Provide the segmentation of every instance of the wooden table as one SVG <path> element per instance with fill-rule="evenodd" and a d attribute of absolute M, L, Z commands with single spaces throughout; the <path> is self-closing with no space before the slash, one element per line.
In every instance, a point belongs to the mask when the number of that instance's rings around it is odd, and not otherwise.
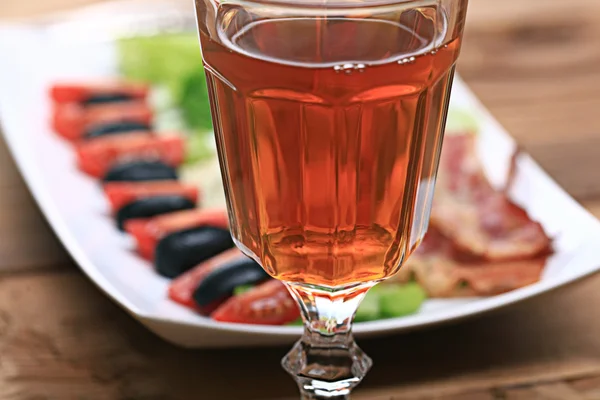
<path fill-rule="evenodd" d="M 29 195 L 3 144 L 0 140 L 0 271 L 0 341 L 0 400 L 55 399 L 296 399 L 296 387 L 277 365 L 288 348 L 257 350 L 217 350 L 193 351 L 176 348 L 155 337 L 104 296 L 74 265 L 48 228 Z M 600 2 L 596 0 L 554 0 L 534 1 L 512 0 L 471 0 L 469 20 L 459 71 L 483 101 L 518 140 L 570 192 L 600 217 Z M 375 366 L 353 398 L 360 400 L 423 399 L 600 399 L 600 276 L 596 276 L 559 291 L 498 312 L 457 324 L 422 332 L 361 342 L 362 347 L 375 359 Z M 5 0 L 0 3 L 0 16 L 17 17 L 93 2 L 89 0 Z"/>

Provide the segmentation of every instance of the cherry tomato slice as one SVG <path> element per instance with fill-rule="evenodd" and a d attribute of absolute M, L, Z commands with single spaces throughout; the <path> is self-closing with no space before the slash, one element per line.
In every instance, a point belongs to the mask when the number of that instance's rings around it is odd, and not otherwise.
<path fill-rule="evenodd" d="M 205 225 L 228 229 L 228 216 L 226 210 L 220 209 L 195 209 L 190 210 L 175 212 L 147 219 L 138 219 L 125 222 L 125 230 L 135 237 L 139 254 L 143 257 L 150 260 L 154 260 L 154 252 L 159 240 L 165 236 L 171 233 Z"/>
<path fill-rule="evenodd" d="M 107 136 L 77 144 L 78 163 L 81 170 L 92 176 L 99 178 L 103 177 L 112 166 L 120 162 L 135 160 L 158 160 L 173 167 L 179 166 L 184 161 L 184 141 L 182 137 L 173 135 L 165 136 L 151 136 L 144 133 L 131 133 L 127 135 Z"/>
<path fill-rule="evenodd" d="M 169 298 L 178 303 L 191 308 L 199 312 L 204 315 L 208 315 L 227 299 L 220 299 L 220 301 L 214 302 L 205 307 L 201 307 L 196 304 L 193 299 L 193 293 L 203 279 L 210 273 L 234 258 L 240 258 L 245 257 L 238 248 L 232 248 L 202 263 L 173 280 L 169 288 L 168 294 Z"/>
<path fill-rule="evenodd" d="M 93 101 L 95 96 L 98 98 L 108 98 L 112 97 L 122 99 L 139 99 L 143 100 L 147 98 L 149 91 L 149 87 L 144 84 L 120 81 L 107 81 L 103 82 L 91 82 L 87 83 L 67 82 L 57 83 L 50 88 L 50 97 L 57 103 L 68 103 L 77 102 L 81 103 Z"/>
<path fill-rule="evenodd" d="M 211 314 L 212 318 L 220 322 L 242 323 L 264 325 L 282 325 L 296 320 L 300 315 L 299 309 L 295 301 L 291 296 L 284 284 L 276 280 L 270 280 L 242 294 L 230 298 L 222 305 Z"/>
<path fill-rule="evenodd" d="M 151 181 L 147 182 L 112 182 L 104 184 L 104 191 L 109 201 L 112 211 L 116 212 L 124 206 L 138 199 L 157 196 L 170 195 L 180 195 L 188 199 L 194 203 L 198 202 L 199 191 L 197 187 L 193 185 L 181 183 L 176 181 Z"/>
<path fill-rule="evenodd" d="M 59 104 L 55 107 L 53 115 L 53 128 L 60 135 L 68 140 L 73 141 L 84 137 L 88 130 L 95 127 L 107 124 L 129 122 L 136 122 L 147 125 L 151 124 L 153 114 L 151 109 L 146 103 L 139 101 L 129 101 L 121 103 L 112 103 L 96 105 L 88 107 L 84 107 L 76 103 Z"/>

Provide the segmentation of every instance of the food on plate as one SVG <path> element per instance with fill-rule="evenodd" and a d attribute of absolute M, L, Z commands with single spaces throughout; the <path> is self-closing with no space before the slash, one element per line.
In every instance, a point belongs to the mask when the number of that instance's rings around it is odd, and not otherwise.
<path fill-rule="evenodd" d="M 169 287 L 168 294 L 170 299 L 180 304 L 193 309 L 204 315 L 208 315 L 227 299 L 224 298 L 210 303 L 203 306 L 198 305 L 193 298 L 193 293 L 205 277 L 211 272 L 221 267 L 231 260 L 245 257 L 237 247 L 233 247 L 203 262 L 174 279 Z"/>
<path fill-rule="evenodd" d="M 220 182 L 219 168 L 206 168 L 206 158 L 194 165 L 182 165 L 187 152 L 214 156 L 214 149 L 207 145 L 206 135 L 212 134 L 204 79 L 200 70 L 183 62 L 176 68 L 181 78 L 174 78 L 172 65 L 161 62 L 165 57 L 143 41 L 132 40 L 123 45 L 131 50 L 124 67 L 130 76 L 135 76 L 142 66 L 148 65 L 145 79 L 153 84 L 167 86 L 187 125 L 187 137 L 152 131 L 154 114 L 147 102 L 149 86 L 123 81 L 103 83 L 59 83 L 50 89 L 55 109 L 53 126 L 60 135 L 74 142 L 79 168 L 100 181 L 119 228 L 134 237 L 139 255 L 153 263 L 158 274 L 173 279 L 167 294 L 171 300 L 221 322 L 281 325 L 299 323 L 299 312 L 295 302 L 283 283 L 269 277 L 259 265 L 236 248 L 230 233 L 228 215 L 222 200 L 217 208 L 197 208 L 200 191 L 197 180 Z M 423 241 L 398 274 L 369 290 L 354 317 L 358 323 L 408 315 L 418 311 L 426 298 L 439 298 L 495 295 L 526 286 L 539 281 L 548 257 L 552 251 L 552 243 L 542 226 L 509 198 L 506 192 L 491 185 L 477 156 L 476 148 L 478 124 L 465 113 L 456 118 L 444 140 L 428 232 Z M 174 36 L 164 42 L 179 49 L 186 59 L 199 58 L 197 39 Z"/>
<path fill-rule="evenodd" d="M 149 92 L 149 88 L 146 84 L 135 83 L 124 81 L 107 81 L 103 82 L 63 82 L 57 83 L 50 88 L 50 97 L 57 103 L 80 103 L 85 105 L 89 105 L 112 102 L 119 102 L 133 100 L 145 100 Z"/>
<path fill-rule="evenodd" d="M 166 181 L 133 182 L 111 182 L 104 184 L 104 191 L 114 213 L 127 204 L 135 200 L 151 197 L 166 195 L 178 195 L 184 197 L 197 204 L 199 193 L 198 187 L 194 185 L 177 182 L 177 181 L 168 180 Z"/>
<path fill-rule="evenodd" d="M 475 149 L 477 136 L 471 133 L 447 135 L 444 142 L 430 222 L 430 227 L 421 245 L 409 258 L 398 275 L 385 284 L 397 282 L 406 282 L 413 279 L 423 287 L 430 298 L 485 296 L 500 294 L 532 284 L 540 280 L 547 258 L 552 252 L 551 240 L 540 224 L 532 220 L 525 211 L 509 199 L 504 191 L 493 188 L 486 178 Z"/>
<path fill-rule="evenodd" d="M 171 278 L 175 278 L 185 272 L 197 265 L 234 246 L 233 240 L 229 230 L 211 226 L 201 226 L 171 233 L 161 238 L 157 245 L 155 250 L 154 265 L 157 272 L 163 276 Z"/>
<path fill-rule="evenodd" d="M 245 256 L 236 248 L 233 248 L 200 264 L 174 280 L 169 289 L 169 298 L 178 303 L 195 310 L 204 315 L 208 315 L 217 310 L 214 315 L 220 315 L 221 322 L 234 322 L 261 323 L 257 315 L 244 315 L 242 321 L 236 312 L 232 314 L 228 307 L 236 309 L 241 302 L 237 298 L 256 289 L 256 285 L 266 280 L 278 282 L 269 278 L 260 266 Z M 404 316 L 417 312 L 426 297 L 425 291 L 415 281 L 406 284 L 384 285 L 376 286 L 369 291 L 358 310 L 355 319 L 359 322 L 364 322 Z M 277 291 L 277 296 L 260 297 L 272 303 L 267 307 L 269 313 L 276 309 L 289 310 L 289 300 L 293 301 L 289 293 L 285 296 Z M 296 321 L 298 312 L 292 315 L 286 314 L 271 314 L 265 316 L 269 322 L 263 320 L 264 323 L 285 324 Z M 224 311 L 218 307 L 226 301 L 230 304 Z M 275 322 L 275 317 L 284 319 Z"/>
<path fill-rule="evenodd" d="M 155 86 L 166 90 L 182 114 L 187 126 L 200 134 L 207 134 L 212 135 L 212 126 L 206 80 L 202 68 L 202 59 L 197 37 L 193 34 L 182 33 L 165 35 L 128 37 L 119 41 L 119 66 L 122 74 L 125 78 L 137 81 L 148 82 Z"/>
<path fill-rule="evenodd" d="M 381 285 L 373 287 L 369 290 L 361 302 L 355 314 L 354 318 L 354 322 L 365 322 L 372 321 L 380 319 L 381 315 L 381 308 L 380 299 L 375 290 Z M 390 287 L 402 287 L 402 285 L 390 285 Z M 297 321 L 300 326 L 302 321 Z"/>
<path fill-rule="evenodd" d="M 417 282 L 407 282 L 406 284 L 386 285 L 378 285 L 372 288 L 367 294 L 359 307 L 355 316 L 355 321 L 360 322 L 365 322 L 400 317 L 412 314 L 418 311 L 425 300 L 427 296 L 425 291 Z"/>
<path fill-rule="evenodd" d="M 154 161 L 138 160 L 136 161 L 122 162 L 111 167 L 106 173 L 103 178 L 103 182 L 137 182 L 154 181 L 177 180 L 178 176 L 177 172 L 175 168 L 160 161 Z"/>
<path fill-rule="evenodd" d="M 217 308 L 211 315 L 213 319 L 223 322 L 241 323 L 265 325 L 283 325 L 297 320 L 300 315 L 299 309 L 295 301 L 293 300 L 284 284 L 277 280 L 272 279 L 241 294 L 231 297 L 222 305 Z"/>
<path fill-rule="evenodd" d="M 76 144 L 76 150 L 80 169 L 92 176 L 99 178 L 103 176 L 115 165 L 123 162 L 138 161 L 160 161 L 172 167 L 180 166 L 184 158 L 184 141 L 182 137 L 174 135 L 164 136 L 152 136 L 142 133 L 133 133 L 126 135 L 100 137 L 94 140 Z"/>
<path fill-rule="evenodd" d="M 230 297 L 238 286 L 245 285 L 254 285 L 269 279 L 269 276 L 260 265 L 253 260 L 247 257 L 238 257 L 227 261 L 217 268 L 213 270 L 202 279 L 194 291 L 192 296 L 196 304 L 201 307 L 207 307 L 222 299 Z"/>
<path fill-rule="evenodd" d="M 495 190 L 486 178 L 475 149 L 477 136 L 472 134 L 462 134 L 447 137 L 443 147 L 435 192 L 435 198 L 431 214 L 430 225 L 436 228 L 443 235 L 452 241 L 454 247 L 459 248 L 468 256 L 492 261 L 520 260 L 547 254 L 552 243 L 540 224 L 532 220 L 523 209 L 514 204 L 502 191 Z"/>
<path fill-rule="evenodd" d="M 378 285 L 370 289 L 361 303 L 355 315 L 355 322 L 366 322 L 409 315 L 418 311 L 426 298 L 426 294 L 422 287 L 417 283 L 413 282 L 408 282 L 405 284 L 383 285 Z"/>
<path fill-rule="evenodd" d="M 119 122 L 109 123 L 93 127 L 86 131 L 84 137 L 87 139 L 92 139 L 104 136 L 113 135 L 119 135 L 129 133 L 140 133 L 151 134 L 151 130 L 152 128 L 150 124 L 141 122 L 125 121 Z"/>
<path fill-rule="evenodd" d="M 160 35 L 149 37 L 127 37 L 119 41 L 119 68 L 122 76 L 128 79 L 145 82 L 152 84 L 161 100 L 161 107 L 167 104 L 168 108 L 177 110 L 176 114 L 180 117 L 187 133 L 187 162 L 192 163 L 209 160 L 215 156 L 215 146 L 211 115 L 205 74 L 202 68 L 202 59 L 197 36 L 183 33 L 177 34 Z"/>
<path fill-rule="evenodd" d="M 538 256 L 516 260 L 494 261 L 475 259 L 467 260 L 460 250 L 455 249 L 453 243 L 438 232 L 436 228 L 431 228 L 422 244 L 408 260 L 404 268 L 412 274 L 417 282 L 422 286 L 430 297 L 442 298 L 455 297 L 488 296 L 502 293 L 520 288 L 537 282 L 540 278 L 546 262 L 546 256 Z"/>
<path fill-rule="evenodd" d="M 154 252 L 157 244 L 160 239 L 169 234 L 179 231 L 202 226 L 211 226 L 224 229 L 228 229 L 228 215 L 225 209 L 195 209 L 166 214 L 147 219 L 136 219 L 125 222 L 125 230 L 135 238 L 139 254 L 143 257 L 150 260 L 154 260 Z"/>
<path fill-rule="evenodd" d="M 125 230 L 124 225 L 126 221 L 139 218 L 147 218 L 163 214 L 184 210 L 189 210 L 195 208 L 196 204 L 187 197 L 180 195 L 162 195 L 158 196 L 143 198 L 135 200 L 123 206 L 117 211 L 116 216 L 117 225 L 120 230 Z"/>
<path fill-rule="evenodd" d="M 86 107 L 77 103 L 56 104 L 53 114 L 53 126 L 55 131 L 68 140 L 76 140 L 84 138 L 92 138 L 104 135 L 137 131 L 150 131 L 153 114 L 150 107 L 146 103 L 139 101 L 127 101 L 129 102 L 100 104 Z"/>

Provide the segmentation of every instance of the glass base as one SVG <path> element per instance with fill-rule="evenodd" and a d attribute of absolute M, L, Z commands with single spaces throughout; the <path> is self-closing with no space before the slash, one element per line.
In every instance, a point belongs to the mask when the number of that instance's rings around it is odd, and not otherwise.
<path fill-rule="evenodd" d="M 289 374 L 293 376 L 299 386 L 303 400 L 316 399 L 348 399 L 352 389 L 360 383 L 372 365 L 372 361 L 352 340 L 347 344 L 333 343 L 325 344 L 321 335 L 319 346 L 311 345 L 307 338 L 303 337 L 282 360 L 282 366 Z"/>

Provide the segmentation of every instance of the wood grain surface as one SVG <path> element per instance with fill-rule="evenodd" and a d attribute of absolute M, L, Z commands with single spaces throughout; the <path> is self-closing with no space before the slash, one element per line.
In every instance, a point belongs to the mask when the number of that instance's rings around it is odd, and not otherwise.
<path fill-rule="evenodd" d="M 108 299 L 76 268 L 51 232 L 31 198 L 3 143 L 0 139 L 0 361 L 0 400 L 59 399 L 208 399 L 297 399 L 295 386 L 278 365 L 288 348 L 194 351 L 175 348 L 151 334 Z M 596 215 L 600 216 L 600 71 L 600 0 L 552 0 L 536 1 L 502 0 L 471 0 L 468 25 L 458 71 L 490 110 L 554 178 Z M 375 359 L 375 366 L 353 398 L 359 400 L 426 399 L 458 400 L 519 399 L 600 399 L 600 280 L 598 275 L 560 290 L 492 314 L 440 328 L 374 340 L 361 341 L 361 346 Z M 1 0 L 0 18 L 20 18 L 95 2 L 91 0 Z"/>

